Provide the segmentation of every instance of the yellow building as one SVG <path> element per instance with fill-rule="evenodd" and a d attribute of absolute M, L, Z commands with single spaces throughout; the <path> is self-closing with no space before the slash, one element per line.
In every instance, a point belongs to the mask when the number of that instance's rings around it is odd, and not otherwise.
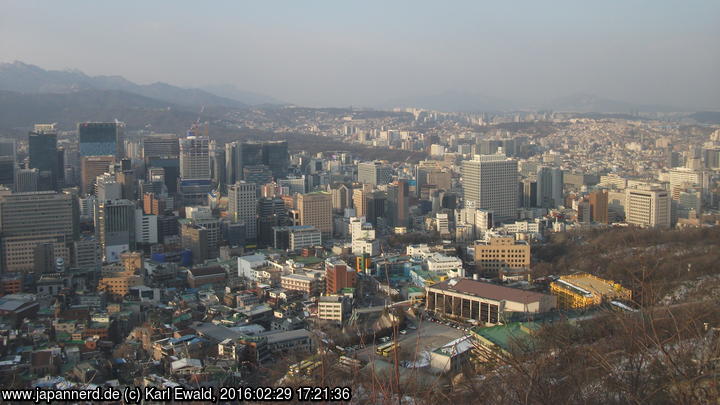
<path fill-rule="evenodd" d="M 550 284 L 550 288 L 551 294 L 557 296 L 559 309 L 583 309 L 599 305 L 605 301 L 616 300 L 620 300 L 629 301 L 632 297 L 632 292 L 611 280 L 606 280 L 587 273 L 580 273 L 576 274 L 563 276 Z"/>

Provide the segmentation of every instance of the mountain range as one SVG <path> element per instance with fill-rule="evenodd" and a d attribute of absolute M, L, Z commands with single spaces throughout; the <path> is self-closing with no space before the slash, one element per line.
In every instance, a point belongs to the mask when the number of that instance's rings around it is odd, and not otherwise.
<path fill-rule="evenodd" d="M 213 86 L 214 92 L 204 89 L 180 87 L 161 82 L 144 85 L 134 83 L 120 76 L 90 76 L 78 70 L 46 70 L 37 66 L 17 61 L 12 63 L 0 63 L 0 90 L 29 94 L 66 94 L 79 91 L 96 90 L 122 91 L 182 106 L 192 107 L 211 106 L 221 106 L 235 108 L 244 108 L 250 105 L 272 103 L 280 103 L 269 96 L 239 90 L 233 86 Z"/>

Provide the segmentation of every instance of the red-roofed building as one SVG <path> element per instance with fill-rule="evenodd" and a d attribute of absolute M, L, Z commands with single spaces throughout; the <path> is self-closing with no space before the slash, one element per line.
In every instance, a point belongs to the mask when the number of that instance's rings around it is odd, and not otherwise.
<path fill-rule="evenodd" d="M 550 295 L 492 284 L 468 279 L 453 278 L 427 288 L 427 309 L 434 311 L 439 314 L 465 319 L 473 319 L 483 323 L 496 324 L 500 321 L 501 314 L 509 312 L 530 313 L 539 313 L 551 311 L 556 308 L 556 297 Z"/>

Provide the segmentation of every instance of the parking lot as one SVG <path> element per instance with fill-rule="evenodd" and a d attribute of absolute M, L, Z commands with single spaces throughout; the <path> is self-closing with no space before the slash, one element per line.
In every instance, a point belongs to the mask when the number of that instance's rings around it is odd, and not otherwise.
<path fill-rule="evenodd" d="M 406 333 L 398 335 L 398 342 L 400 343 L 399 360 L 403 360 L 412 361 L 416 359 L 418 354 L 424 351 L 431 351 L 445 344 L 466 334 L 464 330 L 459 329 L 440 323 L 433 322 L 429 320 L 414 320 L 407 325 L 417 324 L 417 329 L 409 328 L 405 329 Z M 383 343 L 378 342 L 376 345 L 370 345 L 356 351 L 355 356 L 364 361 L 379 357 L 375 352 L 375 347 Z"/>

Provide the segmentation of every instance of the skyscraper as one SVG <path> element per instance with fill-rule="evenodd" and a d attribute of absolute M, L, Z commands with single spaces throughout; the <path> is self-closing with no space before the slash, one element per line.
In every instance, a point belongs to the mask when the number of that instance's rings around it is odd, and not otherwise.
<path fill-rule="evenodd" d="M 39 173 L 38 169 L 18 169 L 15 173 L 15 177 L 14 186 L 15 192 L 33 192 L 38 191 Z"/>
<path fill-rule="evenodd" d="M 392 168 L 388 165 L 378 161 L 372 162 L 364 162 L 358 164 L 358 182 L 365 184 L 370 184 L 374 186 L 391 183 L 392 179 Z"/>
<path fill-rule="evenodd" d="M 555 208 L 563 204 L 563 181 L 563 171 L 558 168 L 542 166 L 537 169 L 537 206 L 544 208 Z"/>
<path fill-rule="evenodd" d="M 275 178 L 284 177 L 287 175 L 289 164 L 289 157 L 287 141 L 269 141 L 263 143 L 262 150 L 263 163 L 270 168 L 272 174 Z"/>
<path fill-rule="evenodd" d="M 61 194 L 51 191 L 16 193 L 0 197 L 0 233 L 2 237 L 2 256 L 4 271 L 15 272 L 15 271 L 28 272 L 33 270 L 35 249 L 38 244 L 47 243 L 57 244 L 58 251 L 64 250 L 73 237 L 73 206 L 72 197 L 67 194 Z M 70 257 L 65 257 L 69 263 Z"/>
<path fill-rule="evenodd" d="M 476 155 L 473 160 L 464 161 L 462 167 L 464 198 L 466 208 L 470 202 L 476 208 L 493 211 L 494 220 L 500 222 L 513 219 L 517 216 L 518 200 L 518 180 L 517 161 L 506 157 L 497 153 L 496 155 Z"/>
<path fill-rule="evenodd" d="M 234 222 L 244 222 L 246 227 L 246 239 L 253 240 L 257 238 L 257 196 L 255 184 L 242 181 L 239 181 L 229 187 L 228 192 L 229 201 L 228 204 L 228 210 Z"/>
<path fill-rule="evenodd" d="M 60 166 L 58 161 L 57 134 L 53 132 L 30 132 L 28 138 L 28 146 L 29 164 L 30 168 L 38 169 L 39 175 L 38 190 L 57 190 L 60 178 L 65 175 L 60 170 Z"/>
<path fill-rule="evenodd" d="M 180 176 L 182 180 L 210 180 L 211 174 L 209 152 L 209 138 L 201 136 L 189 136 L 179 140 L 180 166 Z"/>
<path fill-rule="evenodd" d="M 91 194 L 94 190 L 94 185 L 97 177 L 109 171 L 110 167 L 114 164 L 115 160 L 114 156 L 110 155 L 106 155 L 104 156 L 85 156 L 81 157 L 81 191 L 85 194 Z"/>
<path fill-rule="evenodd" d="M 13 187 L 15 181 L 16 161 L 16 146 L 14 140 L 6 139 L 0 139 L 0 184 L 9 188 Z"/>
<path fill-rule="evenodd" d="M 115 156 L 119 158 L 123 158 L 123 145 L 124 123 L 118 122 L 106 123 L 100 122 L 86 122 L 78 124 L 80 156 L 103 156 L 108 155 Z"/>
<path fill-rule="evenodd" d="M 330 193 L 320 192 L 304 194 L 298 195 L 297 202 L 301 225 L 309 225 L 314 227 L 321 231 L 323 238 L 330 237 L 333 231 L 332 220 L 332 199 Z"/>
<path fill-rule="evenodd" d="M 153 134 L 143 138 L 143 157 L 146 159 L 152 157 L 179 157 L 179 145 L 178 136 L 174 134 Z"/>
<path fill-rule="evenodd" d="M 100 246 L 103 259 L 108 262 L 116 262 L 120 260 L 120 255 L 122 252 L 135 250 L 135 239 L 136 235 L 135 228 L 135 215 L 136 207 L 134 201 L 124 200 L 109 200 L 107 201 L 98 201 L 95 213 L 95 229 Z"/>
<path fill-rule="evenodd" d="M 183 202 L 187 205 L 206 203 L 207 195 L 212 188 L 211 177 L 211 165 L 209 153 L 209 138 L 204 136 L 198 136 L 190 135 L 185 138 L 179 140 L 179 145 L 180 157 L 179 161 L 180 167 L 180 189 L 178 190 L 182 197 Z"/>

